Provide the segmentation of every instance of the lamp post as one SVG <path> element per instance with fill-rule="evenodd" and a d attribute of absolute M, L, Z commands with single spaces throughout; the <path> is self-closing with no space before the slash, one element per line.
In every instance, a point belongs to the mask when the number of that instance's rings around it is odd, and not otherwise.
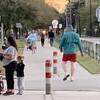
<path fill-rule="evenodd" d="M 68 26 L 68 22 L 67 13 L 67 9 L 66 7 L 65 11 L 66 23 L 66 29 Z"/>
<path fill-rule="evenodd" d="M 90 18 L 89 29 L 90 35 L 91 37 L 93 32 L 92 31 L 92 9 L 91 0 L 90 1 Z"/>
<path fill-rule="evenodd" d="M 71 7 L 71 0 L 67 0 L 69 1 L 69 8 L 70 12 L 69 19 L 70 25 L 72 25 L 72 18 Z"/>
<path fill-rule="evenodd" d="M 4 35 L 3 30 L 3 24 L 1 20 L 1 15 L 0 17 L 1 29 L 0 27 L 1 31 L 0 29 L 1 33 L 1 42 L 3 46 L 3 39 Z"/>
<path fill-rule="evenodd" d="M 79 22 L 79 33 L 81 38 L 81 25 L 80 14 L 80 0 L 78 0 L 78 7 L 79 13 L 78 11 L 79 20 L 78 18 Z"/>
<path fill-rule="evenodd" d="M 71 8 L 71 0 L 65 0 L 67 1 L 69 6 L 67 7 L 69 8 L 65 7 L 67 8 L 65 9 L 69 9 L 69 14 L 68 12 L 69 18 L 68 17 L 69 21 L 68 23 L 71 25 L 72 23 L 72 19 Z M 67 13 L 67 10 L 65 10 L 65 13 Z"/>

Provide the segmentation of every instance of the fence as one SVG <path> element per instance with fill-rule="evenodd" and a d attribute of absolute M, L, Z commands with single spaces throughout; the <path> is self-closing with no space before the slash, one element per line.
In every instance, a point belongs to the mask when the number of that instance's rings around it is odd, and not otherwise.
<path fill-rule="evenodd" d="M 83 45 L 83 51 L 91 57 L 97 59 L 95 60 L 100 60 L 100 43 L 98 42 L 93 42 L 86 40 L 82 39 L 81 41 Z"/>

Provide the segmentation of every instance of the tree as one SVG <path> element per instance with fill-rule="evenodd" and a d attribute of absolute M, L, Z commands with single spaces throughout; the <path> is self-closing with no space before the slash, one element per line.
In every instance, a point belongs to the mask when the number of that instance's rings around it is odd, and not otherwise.
<path fill-rule="evenodd" d="M 2 21 L 4 24 L 5 30 L 6 32 L 9 28 L 10 30 L 12 25 L 16 30 L 16 23 L 21 23 L 24 29 L 28 29 L 40 27 L 40 28 L 44 26 L 45 27 L 47 27 L 49 24 L 50 26 L 53 19 L 58 19 L 59 14 L 55 9 L 50 7 L 42 1 L 45 1 L 43 0 L 0 0 L 0 16 L 2 16 Z"/>
<path fill-rule="evenodd" d="M 20 24 L 21 22 L 24 28 L 25 26 L 25 28 L 29 26 L 30 27 L 32 27 L 32 24 L 34 20 L 35 16 L 36 9 L 35 8 L 31 6 L 26 4 L 27 3 L 20 1 L 22 0 L 1 0 L 0 3 L 0 15 L 2 18 L 2 22 L 4 23 L 5 27 L 5 31 L 6 31 L 11 28 L 11 26 L 12 24 L 15 28 L 16 23 L 20 22 Z"/>

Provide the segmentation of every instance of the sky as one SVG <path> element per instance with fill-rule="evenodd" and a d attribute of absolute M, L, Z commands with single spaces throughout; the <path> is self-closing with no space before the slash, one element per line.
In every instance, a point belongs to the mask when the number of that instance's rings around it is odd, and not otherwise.
<path fill-rule="evenodd" d="M 57 12 L 63 13 L 65 8 L 65 5 L 69 2 L 66 0 L 45 0 L 45 2 L 49 5 L 53 7 L 57 10 L 59 11 Z"/>

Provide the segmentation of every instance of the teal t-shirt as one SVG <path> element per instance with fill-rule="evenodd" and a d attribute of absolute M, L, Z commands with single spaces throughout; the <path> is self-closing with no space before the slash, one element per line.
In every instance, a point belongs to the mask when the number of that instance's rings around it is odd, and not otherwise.
<path fill-rule="evenodd" d="M 64 49 L 62 50 L 64 50 L 64 54 L 72 54 L 77 52 L 77 46 L 79 49 L 81 53 L 82 51 L 82 46 L 81 41 L 78 34 L 72 31 L 68 31 L 70 32 L 64 32 L 64 33 L 61 39 L 60 44 L 60 50 Z"/>

